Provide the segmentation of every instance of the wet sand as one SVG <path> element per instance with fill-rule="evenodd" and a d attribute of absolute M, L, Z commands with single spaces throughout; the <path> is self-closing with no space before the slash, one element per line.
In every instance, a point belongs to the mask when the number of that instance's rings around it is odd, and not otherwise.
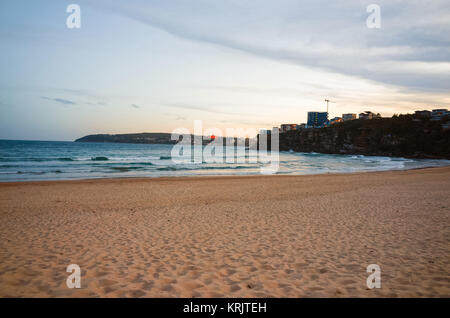
<path fill-rule="evenodd" d="M 294 176 L 218 177 L 96 180 L 46 182 L 0 183 L 0 297 L 450 297 L 450 167 L 429 169 L 337 175 Z M 67 267 L 70 263 L 81 266 L 81 289 L 70 289 L 66 287 Z M 369 290 L 366 285 L 368 264 L 378 264 L 381 268 L 381 288 Z"/>

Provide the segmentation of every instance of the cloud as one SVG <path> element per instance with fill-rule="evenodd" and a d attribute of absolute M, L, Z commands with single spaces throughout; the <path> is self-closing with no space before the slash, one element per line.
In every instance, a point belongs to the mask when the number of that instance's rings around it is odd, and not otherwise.
<path fill-rule="evenodd" d="M 76 105 L 77 103 L 73 101 L 67 99 L 59 98 L 52 98 L 44 96 L 41 98 L 52 101 L 65 105 Z"/>
<path fill-rule="evenodd" d="M 136 109 L 139 109 L 140 107 L 140 106 L 135 104 L 131 104 L 130 106 Z"/>
<path fill-rule="evenodd" d="M 95 6 L 112 13 L 127 17 L 166 32 L 181 39 L 215 46 L 285 63 L 310 67 L 366 79 L 390 85 L 402 86 L 406 89 L 428 91 L 450 91 L 450 76 L 447 70 L 450 65 L 450 41 L 447 35 L 450 33 L 450 15 L 447 0 L 436 0 L 424 6 L 423 1 L 412 0 L 407 2 L 380 0 L 382 23 L 381 29 L 367 29 L 366 24 L 368 3 L 357 0 L 341 2 L 333 2 L 322 0 L 312 0 L 300 1 L 288 0 L 272 1 L 263 0 L 256 2 L 226 2 L 194 1 L 187 3 L 183 1 L 155 1 L 150 4 L 143 1 L 130 2 L 114 1 L 95 2 Z M 432 69 L 437 71 L 430 72 L 426 69 Z"/>
<path fill-rule="evenodd" d="M 246 108 L 242 106 L 236 107 L 229 107 L 232 105 L 216 105 L 200 106 L 188 104 L 180 103 L 158 103 L 157 106 L 161 106 L 163 107 L 183 109 L 187 110 L 198 111 L 208 113 L 226 115 L 236 115 L 241 116 L 246 115 L 253 116 L 255 113 L 246 113 L 241 110 Z M 224 108 L 229 109 L 241 109 L 234 112 L 228 110 L 224 110 Z"/>
<path fill-rule="evenodd" d="M 83 89 L 75 89 L 56 87 L 30 87 L 29 89 L 40 91 L 45 91 L 49 94 L 61 94 L 75 96 L 78 101 L 78 104 L 92 105 L 93 106 L 98 105 L 105 106 L 109 104 L 104 100 L 108 100 L 108 97 L 97 93 L 91 90 Z M 45 98 L 48 99 L 50 98 Z"/>

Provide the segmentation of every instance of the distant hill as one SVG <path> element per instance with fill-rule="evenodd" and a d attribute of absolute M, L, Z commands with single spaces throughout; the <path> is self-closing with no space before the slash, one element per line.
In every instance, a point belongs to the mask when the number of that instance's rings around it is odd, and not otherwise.
<path fill-rule="evenodd" d="M 171 140 L 171 133 L 133 133 L 131 134 L 103 134 L 89 135 L 75 140 L 75 142 L 89 142 L 122 143 L 145 144 L 176 144 L 178 140 Z M 211 138 L 210 140 L 209 137 L 202 137 L 202 144 L 206 145 L 211 142 Z M 248 146 L 249 144 L 248 137 L 245 140 L 245 145 Z M 191 138 L 191 143 L 194 143 L 194 136 L 190 134 Z M 237 145 L 237 138 L 234 138 L 234 144 Z M 182 139 L 180 136 L 179 140 Z"/>
<path fill-rule="evenodd" d="M 178 141 L 171 140 L 171 133 L 133 133 L 131 134 L 103 134 L 89 135 L 75 140 L 75 142 L 98 142 L 121 143 L 149 144 L 174 144 Z"/>

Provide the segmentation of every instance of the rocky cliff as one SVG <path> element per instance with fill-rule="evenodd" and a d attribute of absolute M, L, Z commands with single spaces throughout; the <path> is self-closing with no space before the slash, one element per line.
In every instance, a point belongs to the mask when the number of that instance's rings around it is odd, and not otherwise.
<path fill-rule="evenodd" d="M 450 159 L 450 130 L 444 128 L 449 118 L 439 121 L 433 121 L 426 118 L 418 118 L 411 115 L 403 115 L 390 118 L 384 118 L 369 120 L 355 120 L 337 124 L 331 127 L 316 129 L 303 129 L 280 134 L 280 151 L 315 152 L 333 154 L 354 154 L 419 158 L 433 158 Z"/>

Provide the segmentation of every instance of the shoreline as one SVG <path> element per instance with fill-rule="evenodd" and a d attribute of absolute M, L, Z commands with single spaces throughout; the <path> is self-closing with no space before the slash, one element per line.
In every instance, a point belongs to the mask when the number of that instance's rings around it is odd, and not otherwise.
<path fill-rule="evenodd" d="M 79 182 L 110 181 L 145 181 L 158 180 L 162 181 L 177 180 L 193 180 L 197 179 L 202 180 L 206 179 L 235 178 L 248 178 L 281 177 L 299 177 L 306 176 L 304 177 L 321 176 L 334 176 L 332 175 L 340 176 L 362 174 L 380 173 L 401 172 L 419 170 L 438 169 L 450 167 L 450 163 L 449 165 L 429 167 L 417 167 L 405 169 L 380 170 L 366 171 L 344 172 L 319 173 L 311 174 L 279 174 L 265 175 L 261 174 L 253 175 L 207 175 L 177 176 L 170 176 L 138 177 L 116 177 L 110 178 L 106 177 L 92 178 L 68 179 L 35 180 L 13 181 L 0 181 L 0 187 L 4 185 L 15 185 L 51 183 L 75 183 Z"/>

